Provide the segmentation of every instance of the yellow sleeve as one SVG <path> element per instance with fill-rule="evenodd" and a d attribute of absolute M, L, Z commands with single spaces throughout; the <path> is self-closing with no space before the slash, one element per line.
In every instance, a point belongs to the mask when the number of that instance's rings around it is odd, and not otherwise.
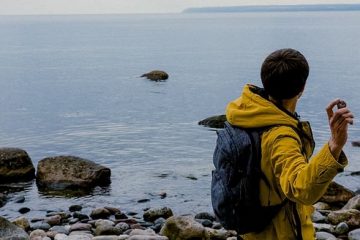
<path fill-rule="evenodd" d="M 272 146 L 270 160 L 274 170 L 277 181 L 280 185 L 281 189 L 286 197 L 292 201 L 307 205 L 314 204 L 325 192 L 328 186 L 337 173 L 343 170 L 343 169 L 347 164 L 347 160 L 343 152 L 338 162 L 331 154 L 328 144 L 325 144 L 319 152 L 309 161 L 306 158 L 301 151 L 301 141 L 295 132 L 292 134 L 287 134 L 277 135 Z"/>

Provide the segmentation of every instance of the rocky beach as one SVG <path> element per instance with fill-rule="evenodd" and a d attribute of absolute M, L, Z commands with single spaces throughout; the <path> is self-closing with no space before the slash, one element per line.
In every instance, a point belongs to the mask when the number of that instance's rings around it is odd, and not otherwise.
<path fill-rule="evenodd" d="M 31 213 L 31 206 L 27 206 L 26 196 L 9 199 L 5 190 L 0 195 L 0 205 L 6 209 L 6 202 L 10 200 L 19 203 L 18 217 L 14 219 L 7 219 L 0 216 L 0 239 L 5 240 L 15 239 L 46 240 L 118 240 L 122 239 L 139 240 L 186 240 L 195 239 L 218 240 L 227 240 L 236 239 L 236 232 L 224 229 L 211 212 L 202 212 L 192 215 L 176 215 L 170 206 L 147 208 L 141 207 L 141 203 L 150 199 L 139 200 L 136 212 L 123 210 L 118 206 L 104 206 L 85 211 L 82 205 L 72 205 L 65 209 L 58 209 L 55 205 L 53 209 L 46 209 L 46 215 L 39 217 L 33 217 Z M 61 156 L 42 159 L 38 164 L 36 174 L 30 158 L 24 150 L 15 148 L 1 148 L 0 153 L 0 166 L 1 180 L 8 183 L 35 179 L 39 190 L 46 191 L 69 191 L 82 192 L 97 186 L 101 186 L 111 184 L 110 179 L 111 171 L 107 168 L 85 159 L 72 156 Z M 360 196 L 333 181 L 324 196 L 314 206 L 315 211 L 312 217 L 316 231 L 316 239 L 321 240 L 330 239 L 346 239 L 353 240 L 360 239 Z M 160 198 L 167 198 L 166 192 L 162 192 Z"/>

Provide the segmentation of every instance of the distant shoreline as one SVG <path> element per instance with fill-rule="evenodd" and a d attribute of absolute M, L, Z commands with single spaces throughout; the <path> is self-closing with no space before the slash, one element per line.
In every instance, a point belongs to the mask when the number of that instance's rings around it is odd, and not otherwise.
<path fill-rule="evenodd" d="M 181 13 L 231 13 L 254 12 L 293 12 L 312 11 L 310 12 L 319 11 L 360 11 L 360 4 L 308 4 L 306 5 L 273 5 L 251 6 L 240 6 L 218 7 L 210 7 L 190 8 L 186 9 Z"/>

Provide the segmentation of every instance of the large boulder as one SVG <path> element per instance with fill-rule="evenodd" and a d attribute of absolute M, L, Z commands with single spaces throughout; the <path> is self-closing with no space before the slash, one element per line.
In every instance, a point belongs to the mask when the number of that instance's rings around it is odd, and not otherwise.
<path fill-rule="evenodd" d="M 149 72 L 142 75 L 141 76 L 141 77 L 145 77 L 151 80 L 156 81 L 163 81 L 167 79 L 168 79 L 169 75 L 166 72 L 158 70 L 154 70 L 154 71 Z"/>
<path fill-rule="evenodd" d="M 355 193 L 341 185 L 335 182 L 332 182 L 329 186 L 325 194 L 324 194 L 320 200 L 322 202 L 333 204 L 346 204 L 349 200 L 355 196 Z"/>
<path fill-rule="evenodd" d="M 12 223 L 6 219 L 2 217 L 0 217 L 0 239 L 3 240 L 10 240 L 14 239 L 19 240 L 28 240 L 29 238 L 28 234 L 21 228 Z"/>
<path fill-rule="evenodd" d="M 224 128 L 224 124 L 226 120 L 226 115 L 219 115 L 215 116 L 209 117 L 205 119 L 198 122 L 199 125 L 201 125 L 212 128 Z"/>
<path fill-rule="evenodd" d="M 202 240 L 207 240 L 211 238 L 205 228 L 192 217 L 188 216 L 173 216 L 169 218 L 168 218 L 161 230 L 160 234 L 169 238 L 169 240 L 189 240 L 193 239 Z"/>
<path fill-rule="evenodd" d="M 11 182 L 26 181 L 34 179 L 35 175 L 35 169 L 31 160 L 27 152 L 21 149 L 15 148 L 0 148 L 0 182 L 4 183 L 5 182 Z"/>
<path fill-rule="evenodd" d="M 38 163 L 36 180 L 39 187 L 43 189 L 52 189 L 56 190 L 80 188 L 85 189 L 90 189 L 96 186 L 101 186 L 110 184 L 110 180 L 111 172 L 109 168 L 103 166 L 82 158 L 71 156 L 58 156 L 43 159 Z"/>

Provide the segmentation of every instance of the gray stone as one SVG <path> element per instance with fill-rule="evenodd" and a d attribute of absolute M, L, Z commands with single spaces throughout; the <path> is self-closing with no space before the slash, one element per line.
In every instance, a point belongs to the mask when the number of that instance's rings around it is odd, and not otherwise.
<path fill-rule="evenodd" d="M 350 232 L 349 231 L 348 238 L 350 240 L 360 240 L 360 229 L 356 229 L 354 230 Z"/>
<path fill-rule="evenodd" d="M 35 169 L 31 160 L 26 151 L 16 148 L 0 148 L 0 182 L 11 182 L 26 181 L 34 179 L 35 175 Z"/>
<path fill-rule="evenodd" d="M 20 240 L 27 240 L 29 239 L 29 235 L 21 228 L 12 223 L 6 219 L 2 217 L 0 217 L 0 239 L 5 239 L 5 240 L 9 239 L 9 240 L 13 239 Z"/>
<path fill-rule="evenodd" d="M 30 228 L 33 229 L 38 229 L 46 231 L 48 231 L 51 227 L 48 223 L 42 222 L 37 222 L 35 223 L 30 225 Z"/>
<path fill-rule="evenodd" d="M 344 222 L 342 222 L 338 224 L 335 229 L 334 233 L 337 235 L 341 235 L 347 233 L 349 230 L 349 226 Z"/>
<path fill-rule="evenodd" d="M 316 239 L 319 240 L 337 240 L 337 238 L 333 235 L 327 232 L 316 232 Z"/>
<path fill-rule="evenodd" d="M 115 224 L 114 222 L 110 220 L 100 219 L 95 222 L 95 227 L 102 226 L 106 226 L 104 225 L 109 226 L 114 226 Z"/>
<path fill-rule="evenodd" d="M 120 230 L 122 233 L 128 230 L 129 228 L 130 230 L 130 227 L 127 223 L 121 222 L 117 224 L 116 225 L 115 227 L 119 229 L 120 229 Z"/>
<path fill-rule="evenodd" d="M 321 212 L 315 211 L 314 211 L 311 217 L 312 217 L 312 221 L 316 223 L 324 222 L 326 219 L 327 218 L 320 213 Z"/>
<path fill-rule="evenodd" d="M 18 196 L 16 197 L 12 200 L 16 203 L 24 203 L 25 201 L 25 196 Z"/>
<path fill-rule="evenodd" d="M 316 231 L 319 232 L 333 232 L 334 230 L 334 226 L 330 225 L 332 224 L 319 223 L 315 223 L 313 224 Z"/>
<path fill-rule="evenodd" d="M 167 207 L 164 207 L 160 208 L 156 208 L 150 209 L 143 214 L 143 217 L 145 221 L 149 221 L 152 222 L 161 217 L 165 219 L 169 218 L 169 217 L 173 216 L 173 213 L 171 209 Z"/>
<path fill-rule="evenodd" d="M 70 230 L 71 231 L 81 231 L 85 230 L 90 231 L 92 227 L 91 224 L 83 223 L 77 223 L 73 225 L 71 225 Z"/>
<path fill-rule="evenodd" d="M 114 235 L 111 235 L 107 236 L 97 236 L 92 239 L 93 240 L 117 240 L 119 239 L 118 236 Z"/>
<path fill-rule="evenodd" d="M 54 240 L 68 240 L 68 236 L 67 235 L 62 233 L 59 233 L 55 235 Z"/>
<path fill-rule="evenodd" d="M 160 235 L 155 236 L 141 235 L 133 235 L 128 238 L 128 240 L 168 240 L 168 238 L 164 236 L 158 236 Z"/>
<path fill-rule="evenodd" d="M 100 165 L 88 160 L 77 157 L 71 156 L 58 156 L 56 157 L 46 158 L 39 161 L 37 168 L 37 183 L 39 187 L 58 190 L 70 188 L 89 188 L 94 187 L 98 185 L 106 185 L 110 183 L 110 177 L 111 173 L 110 169 Z"/>
<path fill-rule="evenodd" d="M 62 233 L 68 235 L 70 233 L 69 229 L 63 226 L 54 226 L 50 228 L 49 231 L 57 232 L 58 233 Z"/>

